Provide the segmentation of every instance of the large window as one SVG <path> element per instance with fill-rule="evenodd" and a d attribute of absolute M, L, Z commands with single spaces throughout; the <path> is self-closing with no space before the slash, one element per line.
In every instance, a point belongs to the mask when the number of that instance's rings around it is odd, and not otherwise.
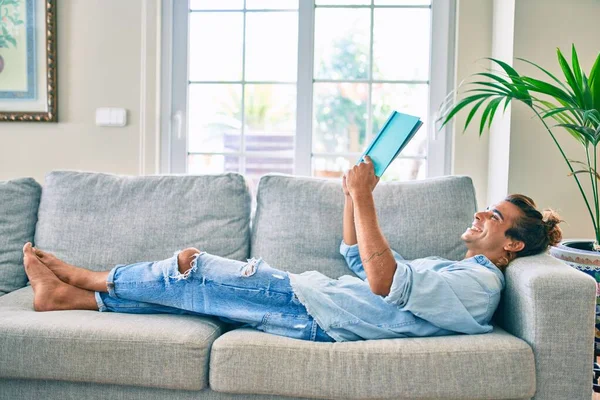
<path fill-rule="evenodd" d="M 162 172 L 213 173 L 236 171 L 255 179 L 268 172 L 334 177 L 339 177 L 353 164 L 393 110 L 420 116 L 426 123 L 417 136 L 385 173 L 383 180 L 410 180 L 448 173 L 445 132 L 437 132 L 431 124 L 434 119 L 434 112 L 448 90 L 452 29 L 452 0 L 428 0 L 212 0 L 164 1 L 163 8 L 165 58 L 167 91 L 164 112 L 168 123 L 163 144 Z"/>

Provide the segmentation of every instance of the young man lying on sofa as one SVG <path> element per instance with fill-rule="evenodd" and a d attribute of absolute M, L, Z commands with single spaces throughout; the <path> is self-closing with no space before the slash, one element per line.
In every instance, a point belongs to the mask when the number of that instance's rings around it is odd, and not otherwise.
<path fill-rule="evenodd" d="M 483 211 L 475 213 L 473 223 L 461 236 L 467 247 L 465 258 L 456 262 L 435 256 L 408 261 L 390 248 L 379 226 L 372 193 L 378 182 L 371 160 L 367 157 L 365 161 L 349 170 L 342 180 L 345 197 L 343 239 L 339 250 L 356 276 L 346 275 L 334 280 L 316 271 L 293 274 L 273 268 L 260 258 L 244 262 L 223 258 L 190 247 L 165 260 L 114 266 L 110 271 L 96 272 L 68 264 L 28 243 L 24 247 L 24 266 L 34 291 L 34 307 L 36 311 L 68 310 L 90 310 L 130 313 L 166 313 L 216 316 L 227 323 L 263 330 L 267 313 L 271 333 L 276 324 L 278 334 L 293 338 L 324 342 L 440 335 L 488 333 L 493 329 L 490 323 L 505 285 L 503 271 L 514 258 L 541 253 L 561 240 L 558 216 L 550 210 L 540 213 L 531 199 L 522 195 L 512 195 Z"/>

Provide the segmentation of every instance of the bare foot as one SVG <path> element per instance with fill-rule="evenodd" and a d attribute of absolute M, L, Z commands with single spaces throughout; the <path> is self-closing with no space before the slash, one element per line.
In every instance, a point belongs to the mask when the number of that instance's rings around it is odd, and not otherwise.
<path fill-rule="evenodd" d="M 76 282 L 80 281 L 82 269 L 67 263 L 59 259 L 51 253 L 48 253 L 37 248 L 32 248 L 34 253 L 40 261 L 58 277 L 61 281 L 74 286 L 78 286 Z"/>
<path fill-rule="evenodd" d="M 39 311 L 68 310 L 77 309 L 96 309 L 96 303 L 92 301 L 94 296 L 93 292 L 89 292 L 69 285 L 63 282 L 47 267 L 40 261 L 32 249 L 31 243 L 27 242 L 23 248 L 24 258 L 24 267 L 34 292 L 34 310 Z M 83 304 L 86 308 L 79 308 Z"/>

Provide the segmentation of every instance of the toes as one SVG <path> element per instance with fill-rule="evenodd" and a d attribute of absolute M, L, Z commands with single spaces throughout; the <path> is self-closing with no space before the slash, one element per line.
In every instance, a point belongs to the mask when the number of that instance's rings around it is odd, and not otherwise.
<path fill-rule="evenodd" d="M 51 254 L 39 249 L 34 247 L 33 250 L 35 255 L 42 261 L 46 262 L 50 262 L 56 258 L 56 257 Z"/>
<path fill-rule="evenodd" d="M 28 242 L 24 245 L 23 249 L 24 259 L 23 259 L 25 267 L 29 263 L 32 258 L 37 258 L 33 252 L 32 247 L 30 242 Z"/>
<path fill-rule="evenodd" d="M 31 254 L 32 250 L 32 246 L 31 242 L 27 242 L 24 246 L 23 249 L 23 253 L 26 254 Z"/>

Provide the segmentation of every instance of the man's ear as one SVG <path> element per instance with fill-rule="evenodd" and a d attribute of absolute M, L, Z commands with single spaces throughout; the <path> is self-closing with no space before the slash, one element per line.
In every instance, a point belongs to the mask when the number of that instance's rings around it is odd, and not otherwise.
<path fill-rule="evenodd" d="M 514 253 L 521 251 L 525 246 L 524 242 L 515 240 L 511 240 L 507 245 L 505 245 L 504 249 L 510 252 L 516 252 Z"/>

